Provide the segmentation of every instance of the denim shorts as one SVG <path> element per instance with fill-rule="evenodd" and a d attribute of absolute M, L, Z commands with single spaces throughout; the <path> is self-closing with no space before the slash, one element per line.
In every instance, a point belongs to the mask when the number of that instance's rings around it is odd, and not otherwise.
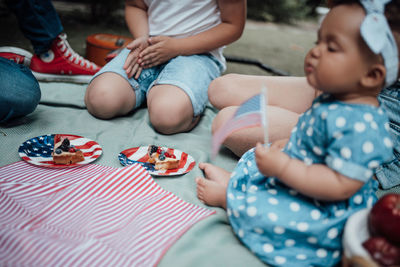
<path fill-rule="evenodd" d="M 395 84 L 381 91 L 379 98 L 381 105 L 386 111 L 389 117 L 390 121 L 390 125 L 394 147 L 393 157 L 391 161 L 380 166 L 376 171 L 376 175 L 383 189 L 388 189 L 395 186 L 400 184 L 400 83 L 398 80 Z"/>
<path fill-rule="evenodd" d="M 170 60 L 166 63 L 151 68 L 143 69 L 138 79 L 128 78 L 123 68 L 126 58 L 131 50 L 123 49 L 118 56 L 104 66 L 93 78 L 105 72 L 112 72 L 120 75 L 129 82 L 135 92 L 136 98 L 136 103 L 135 108 L 139 107 L 145 100 L 149 91 L 154 85 L 167 84 L 176 86 L 182 89 L 189 97 L 192 103 L 194 112 L 194 116 L 198 116 L 203 112 L 208 101 L 208 87 L 211 81 L 221 75 L 223 68 L 222 64 L 214 57 L 209 54 L 203 54 L 187 56 L 179 56 Z"/>

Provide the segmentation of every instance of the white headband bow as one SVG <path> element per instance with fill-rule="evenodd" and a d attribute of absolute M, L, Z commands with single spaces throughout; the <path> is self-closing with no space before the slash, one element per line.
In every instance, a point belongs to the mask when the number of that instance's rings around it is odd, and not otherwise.
<path fill-rule="evenodd" d="M 389 86 L 397 80 L 398 68 L 398 54 L 397 45 L 393 36 L 389 25 L 384 14 L 384 9 L 386 4 L 392 0 L 359 0 L 366 12 L 366 16 L 360 28 L 361 35 L 368 46 L 376 54 L 381 54 L 383 58 L 386 71 L 386 75 L 385 86 Z"/>

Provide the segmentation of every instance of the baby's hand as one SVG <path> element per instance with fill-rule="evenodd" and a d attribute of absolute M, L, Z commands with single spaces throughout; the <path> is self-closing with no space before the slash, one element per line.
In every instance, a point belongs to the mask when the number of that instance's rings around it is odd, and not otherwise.
<path fill-rule="evenodd" d="M 257 166 L 259 170 L 263 175 L 268 176 L 272 176 L 279 177 L 284 170 L 287 164 L 290 159 L 286 154 L 281 151 L 281 148 L 273 146 L 269 148 L 265 147 L 258 142 L 255 151 L 255 157 Z"/>
<path fill-rule="evenodd" d="M 282 150 L 286 145 L 289 139 L 282 139 L 278 140 L 274 142 L 271 144 L 271 148 L 276 148 L 280 150 Z"/>
<path fill-rule="evenodd" d="M 171 37 L 163 36 L 155 36 L 157 37 L 152 37 L 148 39 L 149 44 L 151 44 L 147 48 L 140 52 L 138 61 L 140 65 L 140 67 L 145 68 L 149 68 L 166 62 L 172 58 L 176 57 L 179 53 L 176 50 L 176 39 Z"/>
<path fill-rule="evenodd" d="M 137 80 L 141 73 L 142 69 L 139 64 L 138 59 L 139 53 L 149 45 L 147 41 L 147 37 L 139 37 L 127 45 L 127 48 L 131 50 L 125 61 L 123 68 L 126 72 L 129 79 L 135 75 L 135 80 L 136 78 Z"/>

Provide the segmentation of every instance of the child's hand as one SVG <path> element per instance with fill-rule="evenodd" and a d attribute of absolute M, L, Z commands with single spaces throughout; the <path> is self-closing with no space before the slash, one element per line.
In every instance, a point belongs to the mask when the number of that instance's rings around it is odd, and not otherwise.
<path fill-rule="evenodd" d="M 172 58 L 177 57 L 178 53 L 176 50 L 176 39 L 170 37 L 164 36 L 155 36 L 157 37 L 152 37 L 147 40 L 151 44 L 139 54 L 139 61 L 140 67 L 145 68 L 149 68 L 166 62 Z"/>
<path fill-rule="evenodd" d="M 129 79 L 135 75 L 135 80 L 136 78 L 137 80 L 141 73 L 142 69 L 139 64 L 138 59 L 139 53 L 144 49 L 149 46 L 148 42 L 147 41 L 147 37 L 139 37 L 127 45 L 127 48 L 131 50 L 124 64 L 123 68 L 126 72 Z"/>
<path fill-rule="evenodd" d="M 276 146 L 271 146 L 270 148 L 266 147 L 259 143 L 258 142 L 255 151 L 255 157 L 257 166 L 259 170 L 263 175 L 268 176 L 272 176 L 279 177 L 283 172 L 286 166 L 290 159 L 286 154 L 282 152 L 280 147 Z"/>

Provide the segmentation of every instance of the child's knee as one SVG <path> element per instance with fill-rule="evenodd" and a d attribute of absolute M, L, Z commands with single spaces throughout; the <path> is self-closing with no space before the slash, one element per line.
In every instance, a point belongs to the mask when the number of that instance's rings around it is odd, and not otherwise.
<path fill-rule="evenodd" d="M 226 89 L 231 88 L 230 84 L 234 78 L 236 74 L 227 74 L 225 75 L 217 78 L 212 81 L 209 86 L 208 91 L 208 96 L 210 103 L 214 106 L 218 108 L 221 108 L 219 103 L 226 95 Z"/>
<path fill-rule="evenodd" d="M 219 97 L 220 89 L 223 88 L 224 84 L 224 76 L 223 76 L 215 79 L 211 82 L 208 88 L 208 96 L 209 100 L 212 105 L 216 105 L 213 103 L 216 103 L 220 96 Z"/>
<path fill-rule="evenodd" d="M 170 103 L 167 105 L 163 105 L 161 104 L 148 107 L 149 113 L 150 121 L 153 127 L 159 132 L 165 134 L 171 134 L 179 132 L 186 124 L 190 124 L 193 118 L 193 114 L 188 114 L 188 112 L 183 111 L 181 107 L 180 107 L 174 103 Z"/>
<path fill-rule="evenodd" d="M 106 85 L 99 85 L 101 84 L 94 85 L 90 84 L 87 89 L 85 96 L 85 104 L 89 112 L 94 116 L 102 119 L 106 119 L 110 118 L 114 115 L 115 111 L 118 107 L 113 99 L 112 90 Z"/>

